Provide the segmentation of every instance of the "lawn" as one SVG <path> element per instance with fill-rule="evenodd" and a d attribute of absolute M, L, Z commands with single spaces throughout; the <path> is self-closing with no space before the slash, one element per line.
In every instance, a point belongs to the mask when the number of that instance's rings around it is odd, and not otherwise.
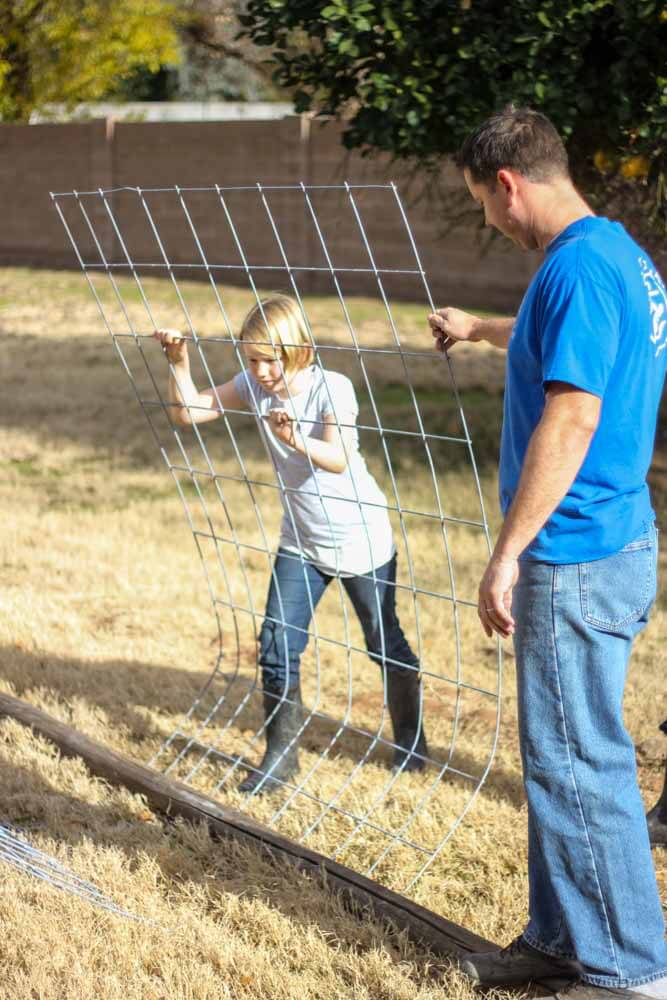
<path fill-rule="evenodd" d="M 0 686 L 140 762 L 148 761 L 172 732 L 220 657 L 220 676 L 206 697 L 226 691 L 225 709 L 199 735 L 208 742 L 221 721 L 228 723 L 219 748 L 256 759 L 259 698 L 254 693 L 237 713 L 256 671 L 251 617 L 220 607 L 216 618 L 181 500 L 83 279 L 79 274 L 0 270 L 0 333 L 2 337 L 0 492 L 6 516 L 0 547 L 3 572 Z M 183 824 L 166 824 L 137 796 L 110 787 L 14 722 L 0 723 L 0 822 L 17 824 L 33 841 L 149 923 L 135 923 L 92 910 L 81 901 L 7 868 L 0 883 L 0 996 L 16 998 L 367 998 L 464 1000 L 475 995 L 454 969 L 367 918 L 358 920 L 308 879 Z M 505 942 L 521 929 L 526 917 L 526 819 L 518 756 L 512 654 L 506 649 L 499 744 L 493 768 L 469 815 L 410 894 L 420 903 L 490 939 Z M 491 752 L 496 700 L 451 684 L 452 677 L 493 691 L 498 656 L 464 603 L 459 611 L 459 664 L 452 611 L 424 597 L 419 607 L 422 663 L 426 670 L 425 719 L 434 758 L 447 757 L 456 720 L 455 763 L 478 776 Z M 414 410 L 401 373 L 404 360 L 381 353 L 391 336 L 374 299 L 351 299 L 351 316 L 368 355 L 369 394 L 354 354 L 332 349 L 345 343 L 344 323 L 334 299 L 309 298 L 309 314 L 326 345 L 322 363 L 350 374 L 359 392 L 362 450 L 388 497 L 394 489 L 373 419 L 376 411 L 383 426 L 415 429 Z M 663 717 L 666 619 L 664 589 L 649 627 L 637 643 L 626 696 L 626 722 L 637 744 L 640 781 L 648 808 L 659 794 L 667 742 L 656 730 Z M 496 466 L 502 403 L 503 355 L 491 348 L 459 348 L 452 359 L 473 444 L 491 530 L 497 529 Z M 459 445 L 437 441 L 431 453 L 446 515 L 458 599 L 472 599 L 486 550 L 483 532 L 467 523 L 481 516 L 467 453 Z M 354 679 L 354 729 L 375 732 L 382 703 L 381 681 L 370 662 L 323 644 L 318 675 L 313 655 L 304 659 L 306 701 L 314 701 L 317 678 L 324 715 L 340 719 L 346 705 L 340 670 Z M 386 795 L 388 750 L 379 744 L 338 803 L 359 811 L 381 796 L 372 820 L 394 830 L 427 792 L 437 771 L 399 778 Z M 437 519 L 400 516 L 392 514 L 402 570 L 422 591 L 445 592 L 452 584 Z M 332 798 L 369 742 L 347 730 L 334 744 L 324 719 L 304 737 L 302 772 L 323 801 Z M 460 436 L 460 420 L 442 358 L 407 359 L 426 428 L 443 436 Z M 438 500 L 421 444 L 398 437 L 388 445 L 403 509 L 436 512 Z M 469 785 L 451 778 L 440 782 L 410 832 L 416 842 L 436 846 L 469 797 Z M 267 555 L 258 551 L 232 566 L 231 578 L 214 588 L 261 611 L 267 580 Z M 223 483 L 237 537 L 258 539 L 258 520 L 243 483 Z M 197 329 L 210 339 L 223 332 L 207 285 L 183 283 Z M 230 469 L 229 438 L 213 423 L 200 445 L 188 430 L 187 455 Z M 416 353 L 427 343 L 424 305 L 404 303 L 394 309 L 403 344 Z M 247 418 L 237 417 L 233 430 L 254 477 L 268 485 L 272 472 Z M 176 473 L 196 528 L 216 509 L 210 484 Z M 390 851 L 375 873 L 383 883 L 401 889 L 418 868 L 414 850 Z M 350 826 L 342 809 L 319 824 L 306 843 L 328 855 L 346 841 Z M 275 822 L 286 836 L 300 837 L 318 815 L 312 798 L 298 798 Z M 366 827 L 340 854 L 341 861 L 365 871 L 381 851 L 377 835 Z M 235 792 L 236 771 L 219 792 L 223 801 L 269 821 L 286 795 L 246 801 Z M 175 325 L 178 308 L 168 283 L 152 278 L 145 285 L 159 325 Z M 652 479 L 659 524 L 667 507 L 667 439 L 662 421 Z M 341 635 L 341 603 L 331 588 L 317 617 L 324 636 Z M 141 396 L 156 398 L 136 343 L 126 341 L 127 361 Z M 275 489 L 259 488 L 259 504 L 268 536 L 275 539 L 279 518 Z M 208 354 L 222 382 L 233 365 L 229 345 L 211 342 Z M 207 792 L 217 784 L 225 767 L 208 759 L 191 780 Z M 246 291 L 223 289 L 231 321 L 236 324 L 251 302 Z M 416 635 L 415 602 L 407 589 L 398 602 L 408 635 Z M 146 329 L 140 298 L 126 281 L 121 287 L 138 329 Z M 170 430 L 156 408 L 156 432 L 172 465 L 177 454 Z M 140 342 L 162 389 L 167 375 L 156 345 Z M 666 880 L 665 853 L 654 854 L 662 890 Z M 184 758 L 175 770 L 186 775 L 192 762 Z M 107 289 L 99 285 L 106 306 L 115 309 Z M 204 563 L 214 574 L 216 560 L 205 553 Z M 350 639 L 360 644 L 354 621 Z"/>

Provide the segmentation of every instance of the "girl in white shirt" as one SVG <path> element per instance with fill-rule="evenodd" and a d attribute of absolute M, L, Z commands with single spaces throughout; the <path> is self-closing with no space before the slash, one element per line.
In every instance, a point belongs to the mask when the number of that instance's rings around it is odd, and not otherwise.
<path fill-rule="evenodd" d="M 351 381 L 339 373 L 324 370 L 314 364 L 314 349 L 299 305 L 289 296 L 276 296 L 258 303 L 246 316 L 239 334 L 247 367 L 227 383 L 199 392 L 192 381 L 186 342 L 179 331 L 164 329 L 155 333 L 171 363 L 168 393 L 176 422 L 185 425 L 216 419 L 224 409 L 249 409 L 262 417 L 260 427 L 277 475 L 283 511 L 280 540 L 272 572 L 260 642 L 267 747 L 263 759 L 240 786 L 241 791 L 255 794 L 288 781 L 298 770 L 297 742 L 302 723 L 299 671 L 313 613 L 331 579 L 339 576 L 360 620 L 369 656 L 386 671 L 388 706 L 394 732 L 394 769 L 422 770 L 427 750 L 421 719 L 419 664 L 401 629 L 395 610 L 396 553 L 385 499 L 359 451 L 356 424 L 358 405 Z"/>

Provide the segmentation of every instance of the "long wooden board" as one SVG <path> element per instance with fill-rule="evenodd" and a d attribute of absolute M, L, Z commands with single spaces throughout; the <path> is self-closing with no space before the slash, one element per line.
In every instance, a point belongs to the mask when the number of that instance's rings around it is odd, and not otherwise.
<path fill-rule="evenodd" d="M 92 773 L 115 785 L 120 785 L 143 795 L 153 808 L 170 816 L 180 816 L 194 822 L 205 822 L 214 835 L 234 838 L 260 846 L 341 894 L 358 912 L 360 908 L 407 931 L 411 938 L 427 943 L 435 952 L 456 957 L 468 952 L 493 949 L 495 945 L 354 871 L 282 836 L 249 816 L 216 801 L 179 782 L 171 781 L 155 770 L 140 765 L 55 719 L 46 713 L 15 697 L 0 692 L 0 716 L 10 716 L 52 741 L 64 755 L 81 757 Z"/>
<path fill-rule="evenodd" d="M 292 865 L 329 889 L 338 892 L 355 913 L 368 913 L 405 931 L 414 942 L 428 945 L 434 953 L 458 959 L 472 952 L 493 950 L 498 946 L 397 893 L 326 857 L 284 837 L 247 815 L 220 803 L 131 760 L 64 724 L 34 706 L 7 694 L 0 693 L 0 717 L 7 716 L 17 720 L 53 742 L 65 756 L 79 756 L 91 772 L 111 783 L 141 794 L 154 809 L 168 816 L 180 816 L 192 822 L 206 823 L 213 836 L 224 838 L 233 838 L 268 851 L 274 857 Z M 536 989 L 532 996 L 552 996 L 552 990 Z"/>

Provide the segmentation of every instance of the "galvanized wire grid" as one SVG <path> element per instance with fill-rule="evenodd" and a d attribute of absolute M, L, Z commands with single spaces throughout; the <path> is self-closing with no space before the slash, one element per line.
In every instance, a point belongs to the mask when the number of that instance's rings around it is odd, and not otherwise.
<path fill-rule="evenodd" d="M 55 888 L 76 896 L 96 907 L 114 915 L 142 922 L 149 922 L 120 907 L 91 883 L 79 877 L 56 859 L 32 846 L 18 829 L 0 825 L 0 861 Z"/>
<path fill-rule="evenodd" d="M 173 423 L 167 396 L 166 362 L 151 334 L 156 328 L 180 326 L 190 343 L 198 389 L 213 388 L 246 368 L 236 322 L 228 306 L 231 290 L 219 282 L 244 278 L 252 301 L 260 302 L 267 278 L 297 300 L 316 348 L 316 365 L 347 371 L 363 404 L 357 426 L 363 454 L 384 491 L 400 557 L 396 591 L 401 622 L 421 665 L 420 709 L 431 745 L 424 774 L 392 773 L 386 765 L 393 745 L 386 700 L 386 676 L 367 660 L 338 576 L 314 613 L 302 665 L 305 711 L 298 740 L 306 758 L 299 775 L 279 792 L 241 804 L 288 835 L 409 891 L 434 863 L 473 802 L 490 769 L 497 742 L 502 666 L 500 644 L 491 655 L 480 639 L 474 585 L 491 546 L 472 444 L 449 358 L 435 356 L 428 343 L 406 341 L 392 306 L 393 291 L 422 305 L 424 319 L 435 307 L 407 216 L 395 185 L 345 185 L 293 185 L 99 190 L 51 195 L 111 338 L 178 491 L 205 574 L 217 630 L 218 652 L 214 668 L 176 729 L 168 735 L 151 762 L 175 777 L 217 794 L 232 794 L 237 780 L 262 756 L 265 721 L 259 717 L 261 683 L 255 650 L 276 548 L 281 476 L 257 447 L 259 414 L 226 409 L 217 423 L 183 429 Z M 217 318 L 215 329 L 203 335 L 184 278 L 206 280 Z M 311 322 L 315 292 L 330 295 L 339 334 L 328 338 L 326 324 Z M 174 314 L 156 316 L 147 286 L 157 275 L 167 282 L 173 301 Z M 371 235 L 391 212 L 401 222 L 402 246 L 389 249 Z M 361 336 L 356 295 L 372 296 L 377 337 Z M 449 402 L 459 432 L 443 432 L 436 418 L 440 400 Z M 449 468 L 456 469 L 456 498 L 447 497 Z M 393 396 L 400 401 L 395 424 L 387 422 Z M 308 261 L 294 257 L 308 246 Z M 375 692 L 368 672 L 377 674 Z"/>

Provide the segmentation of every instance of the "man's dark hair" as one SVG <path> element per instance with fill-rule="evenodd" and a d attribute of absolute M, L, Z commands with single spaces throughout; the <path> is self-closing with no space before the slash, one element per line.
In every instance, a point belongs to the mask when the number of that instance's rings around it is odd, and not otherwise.
<path fill-rule="evenodd" d="M 558 176 L 569 176 L 568 156 L 562 140 L 554 126 L 545 115 L 529 108 L 517 108 L 511 104 L 483 121 L 464 142 L 456 157 L 456 164 L 462 170 L 467 168 L 474 183 L 483 183 L 494 189 L 499 169 L 512 169 L 530 181 L 543 182 Z"/>

